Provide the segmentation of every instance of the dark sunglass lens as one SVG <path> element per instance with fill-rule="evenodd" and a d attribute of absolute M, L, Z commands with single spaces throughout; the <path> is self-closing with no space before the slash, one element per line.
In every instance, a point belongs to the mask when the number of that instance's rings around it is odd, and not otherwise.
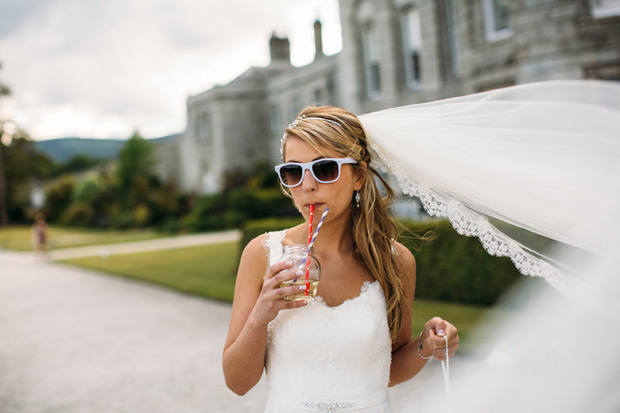
<path fill-rule="evenodd" d="M 316 162 L 313 166 L 313 171 L 317 179 L 326 182 L 335 181 L 338 177 L 338 166 L 337 162 L 330 160 Z"/>
<path fill-rule="evenodd" d="M 280 174 L 281 178 L 285 185 L 294 185 L 298 183 L 301 179 L 301 175 L 302 168 L 297 165 L 285 165 L 280 170 Z"/>

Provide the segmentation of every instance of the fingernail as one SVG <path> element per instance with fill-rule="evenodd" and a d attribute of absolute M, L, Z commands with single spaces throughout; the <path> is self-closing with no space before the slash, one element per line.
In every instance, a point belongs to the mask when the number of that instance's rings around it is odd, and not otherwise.
<path fill-rule="evenodd" d="M 302 270 L 298 270 L 295 274 L 295 275 L 299 276 L 303 275 L 303 271 Z"/>
<path fill-rule="evenodd" d="M 290 260 L 288 261 L 286 261 L 285 265 L 290 267 L 291 265 L 292 267 L 292 261 Z"/>
<path fill-rule="evenodd" d="M 445 334 L 443 329 L 438 329 L 437 331 L 437 335 L 440 336 L 444 336 Z"/>
<path fill-rule="evenodd" d="M 306 286 L 304 285 L 300 285 L 299 288 L 301 290 L 305 290 L 306 288 Z"/>

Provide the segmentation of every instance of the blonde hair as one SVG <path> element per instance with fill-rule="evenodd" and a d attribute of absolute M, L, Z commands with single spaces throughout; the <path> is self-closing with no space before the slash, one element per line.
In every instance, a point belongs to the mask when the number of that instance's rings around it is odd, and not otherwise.
<path fill-rule="evenodd" d="M 362 187 L 359 191 L 360 197 L 359 207 L 352 206 L 352 232 L 356 257 L 367 266 L 372 275 L 382 287 L 387 303 L 387 312 L 392 341 L 396 341 L 401 330 L 403 309 L 407 305 L 405 290 L 399 274 L 401 270 L 393 245 L 398 235 L 397 227 L 389 209 L 394 199 L 394 191 L 381 175 L 371 165 L 371 155 L 368 149 L 367 139 L 363 126 L 356 116 L 341 107 L 306 107 L 299 114 L 298 118 L 286 129 L 282 142 L 282 152 L 286 144 L 286 137 L 293 136 L 299 138 L 323 155 L 324 149 L 332 150 L 345 157 L 351 157 L 359 162 L 354 166 L 365 179 Z M 375 182 L 375 178 L 381 182 L 385 189 L 386 195 L 382 196 Z M 290 196 L 289 191 L 283 188 L 284 192 Z M 351 204 L 355 202 L 352 196 Z"/>

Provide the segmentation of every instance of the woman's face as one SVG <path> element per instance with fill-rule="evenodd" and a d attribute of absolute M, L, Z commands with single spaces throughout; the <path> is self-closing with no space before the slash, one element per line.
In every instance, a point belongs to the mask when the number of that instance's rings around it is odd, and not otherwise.
<path fill-rule="evenodd" d="M 326 184 L 317 182 L 309 171 L 305 171 L 301 184 L 295 187 L 289 188 L 295 204 L 307 221 L 309 217 L 310 205 L 315 204 L 315 213 L 322 213 L 325 206 L 329 206 L 330 212 L 328 217 L 332 220 L 344 214 L 350 215 L 351 203 L 354 191 L 361 188 L 363 180 L 351 164 L 342 164 L 340 178 L 335 182 Z M 344 156 L 325 148 L 322 155 L 311 146 L 298 138 L 289 136 L 287 139 L 284 154 L 284 162 L 293 162 L 306 163 L 322 158 L 341 158 Z"/>

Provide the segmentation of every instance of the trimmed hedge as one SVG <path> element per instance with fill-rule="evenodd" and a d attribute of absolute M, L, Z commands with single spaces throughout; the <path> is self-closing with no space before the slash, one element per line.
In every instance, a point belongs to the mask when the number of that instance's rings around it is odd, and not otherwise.
<path fill-rule="evenodd" d="M 300 218 L 285 218 L 287 219 L 269 218 L 260 220 L 248 221 L 244 226 L 242 235 L 240 252 L 242 252 L 246 245 L 254 238 L 267 232 L 276 231 L 286 229 L 299 225 L 303 222 L 303 218 L 299 217 Z"/>
<path fill-rule="evenodd" d="M 496 302 L 503 292 L 517 280 L 523 278 L 508 257 L 493 257 L 486 252 L 477 238 L 458 235 L 447 220 L 417 223 L 402 223 L 407 230 L 401 236 L 399 241 L 413 252 L 416 259 L 417 272 L 416 297 L 445 301 L 482 305 L 490 305 Z M 434 235 L 432 241 L 422 241 L 418 238 L 429 232 Z"/>
<path fill-rule="evenodd" d="M 496 302 L 503 292 L 517 280 L 523 278 L 508 258 L 491 256 L 486 252 L 477 238 L 466 237 L 456 233 L 447 220 L 423 222 L 402 222 L 406 229 L 399 239 L 401 243 L 411 250 L 416 258 L 417 274 L 416 297 L 427 299 L 479 305 L 490 305 Z M 303 222 L 299 219 L 269 219 L 249 222 L 244 226 L 240 251 L 255 237 L 266 232 L 289 228 Z M 429 232 L 432 236 L 430 241 L 423 239 Z"/>

